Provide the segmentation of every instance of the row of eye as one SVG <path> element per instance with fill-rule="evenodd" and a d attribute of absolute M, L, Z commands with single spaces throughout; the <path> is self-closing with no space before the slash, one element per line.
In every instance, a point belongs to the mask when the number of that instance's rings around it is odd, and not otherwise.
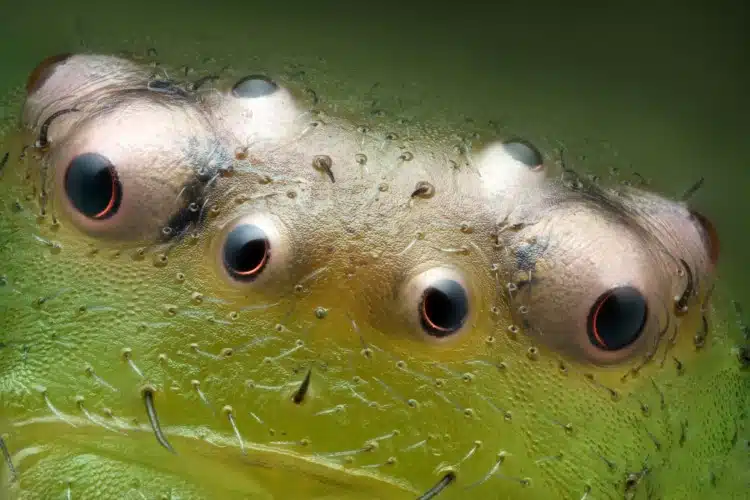
<path fill-rule="evenodd" d="M 601 350 L 614 351 L 626 348 L 639 338 L 644 329 L 647 316 L 647 303 L 642 294 L 632 287 L 620 287 L 604 292 L 591 307 L 587 321 L 588 338 L 593 345 Z M 105 157 L 97 153 L 85 153 L 73 158 L 66 171 L 64 180 L 67 197 L 78 212 L 91 219 L 104 220 L 116 214 L 122 202 L 123 192 L 115 166 Z M 447 337 L 462 331 L 470 313 L 469 293 L 457 279 L 441 278 L 424 284 L 416 306 L 420 326 L 427 335 L 440 338 Z M 252 224 L 241 224 L 232 229 L 224 239 L 222 253 L 222 262 L 228 274 L 237 281 L 250 282 L 260 277 L 273 258 L 273 250 L 271 240 L 262 227 Z M 254 75 L 240 80 L 231 91 L 234 96 L 240 98 L 255 98 L 272 94 L 277 88 L 276 84 L 265 77 Z M 516 139 L 505 143 L 505 149 L 510 156 L 532 169 L 540 169 L 543 162 L 541 153 L 528 142 Z"/>
<path fill-rule="evenodd" d="M 605 292 L 591 307 L 587 323 L 589 340 L 600 349 L 615 351 L 622 349 L 633 343 L 643 331 L 647 314 L 647 304 L 642 294 L 633 288 L 623 287 Z M 122 190 L 114 166 L 103 156 L 87 152 L 75 158 L 69 167 L 65 179 L 66 193 L 74 207 L 83 214 L 93 219 L 104 219 L 116 213 L 122 200 Z M 469 314 L 469 294 L 457 280 L 441 279 L 426 286 L 417 305 L 420 324 L 426 334 L 436 337 L 444 337 L 454 334 L 462 329 Z M 261 227 L 251 224 L 241 224 L 228 233 L 223 244 L 223 264 L 228 274 L 238 281 L 252 281 L 261 275 L 271 259 L 273 251 L 269 237 Z"/>
<path fill-rule="evenodd" d="M 616 351 L 626 348 L 638 339 L 644 329 L 648 312 L 646 299 L 637 289 L 627 286 L 613 288 L 601 295 L 591 307 L 587 321 L 588 337 L 593 345 L 603 350 Z M 440 338 L 452 335 L 462 330 L 469 315 L 469 295 L 463 284 L 457 280 L 448 278 L 438 278 L 423 284 L 416 306 L 420 326 L 427 335 Z M 230 231 L 225 238 L 222 249 L 223 265 L 230 276 L 239 281 L 252 281 L 259 276 L 272 258 L 272 242 L 261 227 L 253 224 L 240 224 Z"/>

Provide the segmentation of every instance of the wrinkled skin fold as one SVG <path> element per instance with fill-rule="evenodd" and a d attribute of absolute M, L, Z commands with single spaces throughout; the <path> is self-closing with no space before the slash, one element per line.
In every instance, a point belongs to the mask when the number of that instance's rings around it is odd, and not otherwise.
<path fill-rule="evenodd" d="M 588 176 L 576 170 L 559 147 L 541 138 L 519 138 L 493 123 L 451 128 L 438 121 L 414 121 L 363 101 L 325 101 L 325 87 L 310 88 L 299 68 L 266 76 L 253 67 L 201 68 L 147 64 L 154 57 L 65 53 L 42 61 L 29 77 L 19 125 L 7 126 L 0 138 L 0 369 L 3 494 L 12 498 L 405 498 L 684 498 L 742 498 L 750 484 L 747 413 L 750 401 L 747 336 L 712 299 L 720 241 L 710 222 L 685 202 L 660 196 L 638 182 Z"/>

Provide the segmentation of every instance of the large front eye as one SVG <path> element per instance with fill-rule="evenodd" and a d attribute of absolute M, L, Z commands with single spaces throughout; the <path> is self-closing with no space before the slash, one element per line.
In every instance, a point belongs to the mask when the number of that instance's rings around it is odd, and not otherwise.
<path fill-rule="evenodd" d="M 116 169 L 106 157 L 96 153 L 85 153 L 75 157 L 69 164 L 65 177 L 65 192 L 72 205 L 83 215 L 92 219 L 105 219 L 111 217 L 118 211 L 122 198 L 122 187 L 118 179 Z"/>
<path fill-rule="evenodd" d="M 72 125 L 61 122 L 52 122 L 60 134 L 58 140 L 53 140 L 44 160 L 54 173 L 54 202 L 65 222 L 70 221 L 80 230 L 98 239 L 149 242 L 194 230 L 205 213 L 201 210 L 206 196 L 222 182 L 218 178 L 209 184 L 209 176 L 198 174 L 208 162 L 206 158 L 213 153 L 217 168 L 222 167 L 223 155 L 221 149 L 206 136 L 203 118 L 187 109 L 156 106 L 149 101 L 133 99 L 89 117 L 82 112 L 79 121 Z"/>
<path fill-rule="evenodd" d="M 514 330 L 520 330 L 533 341 L 574 359 L 599 365 L 608 365 L 622 363 L 652 350 L 664 335 L 665 329 L 674 326 L 669 316 L 674 309 L 673 286 L 677 277 L 671 271 L 674 267 L 670 255 L 653 250 L 659 243 L 648 234 L 634 229 L 615 217 L 579 204 L 572 211 L 564 207 L 553 214 L 545 225 L 529 226 L 516 234 L 506 265 L 513 270 L 505 284 Z"/>
<path fill-rule="evenodd" d="M 254 224 L 246 223 L 238 226 L 229 232 L 224 243 L 223 255 L 225 268 L 230 275 L 236 279 L 244 281 L 251 281 L 258 277 L 270 260 L 271 252 L 271 245 L 268 236 L 262 228 Z"/>
<path fill-rule="evenodd" d="M 407 283 L 403 300 L 407 319 L 418 328 L 420 333 L 438 339 L 452 336 L 459 332 L 466 326 L 470 313 L 470 294 L 464 281 L 458 272 L 450 268 L 442 267 L 436 267 L 419 273 Z"/>
<path fill-rule="evenodd" d="M 615 351 L 625 348 L 637 340 L 643 331 L 647 317 L 647 302 L 644 296 L 634 287 L 624 286 L 614 288 L 601 295 L 591 308 L 588 319 L 588 333 L 592 344 L 604 350 Z"/>

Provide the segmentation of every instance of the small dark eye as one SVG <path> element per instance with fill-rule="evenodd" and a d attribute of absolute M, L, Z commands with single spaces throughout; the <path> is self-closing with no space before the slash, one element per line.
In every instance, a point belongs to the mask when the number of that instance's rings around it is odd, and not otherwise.
<path fill-rule="evenodd" d="M 105 219 L 111 217 L 118 211 L 122 198 L 122 188 L 117 176 L 116 169 L 106 157 L 96 153 L 84 153 L 74 158 L 69 165 L 65 175 L 65 191 L 70 201 L 77 210 L 89 218 L 98 219 Z"/>
<path fill-rule="evenodd" d="M 527 141 L 522 139 L 514 139 L 503 143 L 504 148 L 509 155 L 516 160 L 522 163 L 533 170 L 540 170 L 543 166 L 543 158 L 541 153 L 534 145 Z"/>
<path fill-rule="evenodd" d="M 269 261 L 270 255 L 270 245 L 268 237 L 263 229 L 253 224 L 244 224 L 238 226 L 228 233 L 224 244 L 223 253 L 224 264 L 227 270 L 234 278 L 247 281 L 255 279 L 262 271 Z"/>
<path fill-rule="evenodd" d="M 237 82 L 232 89 L 232 93 L 235 97 L 242 98 L 255 98 L 270 95 L 274 93 L 278 89 L 278 85 L 273 81 L 267 77 L 262 75 L 250 75 Z"/>
<path fill-rule="evenodd" d="M 626 347 L 639 338 L 645 325 L 647 316 L 647 302 L 645 298 L 636 288 L 626 286 L 611 289 L 600 296 L 591 308 L 588 319 L 588 332 L 590 340 L 595 346 L 608 351 L 615 351 Z"/>
<path fill-rule="evenodd" d="M 421 324 L 425 331 L 430 335 L 440 337 L 450 335 L 461 328 L 468 314 L 468 298 L 464 287 L 456 281 L 449 279 L 441 279 L 433 283 L 425 289 L 420 302 L 419 309 Z"/>

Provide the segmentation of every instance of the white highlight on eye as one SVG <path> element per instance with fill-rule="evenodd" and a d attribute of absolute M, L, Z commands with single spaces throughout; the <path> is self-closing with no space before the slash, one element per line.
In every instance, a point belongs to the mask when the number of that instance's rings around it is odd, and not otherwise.
<path fill-rule="evenodd" d="M 543 180 L 544 176 L 531 170 L 525 165 L 508 154 L 502 143 L 497 142 L 485 147 L 476 157 L 476 167 L 482 179 L 481 186 L 488 196 L 495 197 L 510 190 L 527 187 Z"/>

